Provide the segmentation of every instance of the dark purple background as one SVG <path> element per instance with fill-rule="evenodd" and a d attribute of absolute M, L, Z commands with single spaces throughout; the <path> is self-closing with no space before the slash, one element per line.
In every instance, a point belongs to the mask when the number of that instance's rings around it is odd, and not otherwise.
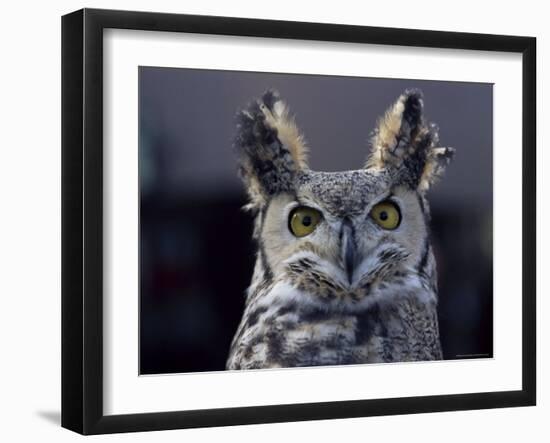
<path fill-rule="evenodd" d="M 254 251 L 251 239 L 252 225 L 250 217 L 239 209 L 245 202 L 244 191 L 236 173 L 236 164 L 232 148 L 236 111 L 268 88 L 276 88 L 289 104 L 311 148 L 310 165 L 312 169 L 332 171 L 362 168 L 368 152 L 368 137 L 378 118 L 403 90 L 417 86 L 424 92 L 426 117 L 439 125 L 442 145 L 456 147 L 456 158 L 443 178 L 429 194 L 432 212 L 432 239 L 438 264 L 440 330 L 445 359 L 463 358 L 473 355 L 492 356 L 492 305 L 492 84 L 237 72 L 141 67 L 139 84 L 140 252 L 141 282 L 140 303 L 140 370 L 142 374 L 223 370 L 230 342 L 242 314 L 245 290 L 253 273 Z"/>

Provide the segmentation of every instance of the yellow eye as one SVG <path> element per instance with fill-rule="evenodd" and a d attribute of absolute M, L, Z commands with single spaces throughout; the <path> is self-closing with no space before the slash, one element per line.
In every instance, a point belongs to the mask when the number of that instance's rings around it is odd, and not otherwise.
<path fill-rule="evenodd" d="M 401 219 L 401 215 L 399 209 L 397 205 L 390 201 L 384 201 L 374 206 L 370 214 L 373 220 L 381 227 L 388 230 L 392 230 L 398 227 L 400 223 Z"/>
<path fill-rule="evenodd" d="M 290 213 L 289 220 L 289 230 L 297 237 L 303 237 L 312 233 L 321 220 L 322 216 L 320 212 L 312 208 L 302 206 L 296 208 Z"/>

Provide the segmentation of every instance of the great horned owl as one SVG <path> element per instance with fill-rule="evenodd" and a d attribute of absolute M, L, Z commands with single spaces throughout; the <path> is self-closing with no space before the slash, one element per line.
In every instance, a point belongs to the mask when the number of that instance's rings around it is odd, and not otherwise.
<path fill-rule="evenodd" d="M 254 237 L 258 250 L 251 284 L 248 289 L 244 314 L 232 343 L 227 364 L 227 369 L 243 369 L 352 364 L 379 362 L 430 360 L 442 358 L 436 309 L 437 301 L 436 267 L 428 233 L 429 209 L 425 194 L 430 186 L 441 174 L 453 155 L 454 149 L 439 146 L 437 127 L 424 120 L 422 93 L 417 90 L 406 90 L 379 121 L 373 135 L 371 153 L 363 169 L 343 172 L 317 172 L 309 169 L 306 160 L 307 150 L 304 140 L 286 106 L 275 91 L 269 91 L 238 115 L 238 128 L 235 146 L 238 152 L 240 169 L 250 200 L 247 208 L 254 213 Z"/>

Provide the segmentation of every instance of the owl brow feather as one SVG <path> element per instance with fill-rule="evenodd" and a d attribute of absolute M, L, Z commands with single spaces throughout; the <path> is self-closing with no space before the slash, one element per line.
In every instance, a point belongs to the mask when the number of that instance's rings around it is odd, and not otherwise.
<path fill-rule="evenodd" d="M 455 152 L 453 148 L 439 146 L 439 129 L 435 124 L 426 122 L 423 115 L 423 93 L 415 88 L 405 91 L 380 119 L 371 139 L 371 152 L 366 165 L 367 169 L 381 170 L 385 169 L 394 171 L 395 181 L 401 184 L 406 184 L 411 188 L 424 192 L 441 177 L 446 167 L 452 159 Z"/>
<path fill-rule="evenodd" d="M 250 201 L 246 208 L 263 207 L 269 197 L 282 192 L 291 192 L 294 188 L 294 180 L 297 172 L 303 169 L 307 169 L 307 148 L 304 140 L 286 106 L 276 91 L 268 90 L 261 98 L 252 102 L 248 107 L 237 114 L 237 131 L 234 142 L 234 147 L 237 153 L 239 166 L 239 172 L 245 184 Z"/>

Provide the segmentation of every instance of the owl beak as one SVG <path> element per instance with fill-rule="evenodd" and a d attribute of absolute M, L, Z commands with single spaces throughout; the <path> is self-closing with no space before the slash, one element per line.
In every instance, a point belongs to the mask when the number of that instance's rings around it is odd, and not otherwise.
<path fill-rule="evenodd" d="M 354 269 L 355 269 L 356 259 L 357 254 L 354 236 L 354 229 L 350 220 L 346 218 L 342 224 L 340 236 L 341 242 L 341 254 L 349 284 L 352 285 Z"/>

